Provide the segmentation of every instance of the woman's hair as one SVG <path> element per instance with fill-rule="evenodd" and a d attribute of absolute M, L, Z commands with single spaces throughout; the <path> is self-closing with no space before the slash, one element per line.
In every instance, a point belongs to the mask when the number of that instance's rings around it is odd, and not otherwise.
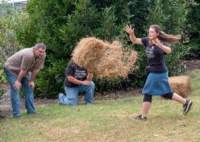
<path fill-rule="evenodd" d="M 150 28 L 152 28 L 158 33 L 159 33 L 158 37 L 161 41 L 173 43 L 171 42 L 177 42 L 181 40 L 181 35 L 172 35 L 168 34 L 161 30 L 160 26 L 158 25 L 150 25 Z"/>

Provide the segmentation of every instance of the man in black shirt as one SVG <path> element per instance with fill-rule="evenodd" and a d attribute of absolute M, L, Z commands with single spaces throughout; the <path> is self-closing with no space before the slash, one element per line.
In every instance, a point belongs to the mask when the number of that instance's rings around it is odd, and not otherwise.
<path fill-rule="evenodd" d="M 78 100 L 78 95 L 81 93 L 85 93 L 85 95 L 84 100 L 86 104 L 90 104 L 93 103 L 94 99 L 94 95 L 95 85 L 93 81 L 92 82 L 93 75 L 86 70 L 86 69 L 79 66 L 73 62 L 70 62 L 68 66 L 65 71 L 65 76 L 66 76 L 64 84 L 64 86 L 66 97 L 64 94 L 60 93 L 59 96 L 59 103 L 65 105 L 77 105 L 79 101 Z"/>

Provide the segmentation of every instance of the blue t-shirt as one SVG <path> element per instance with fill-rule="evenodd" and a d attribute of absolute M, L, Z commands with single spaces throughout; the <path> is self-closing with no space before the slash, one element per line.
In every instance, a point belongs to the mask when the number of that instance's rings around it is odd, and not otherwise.
<path fill-rule="evenodd" d="M 146 37 L 142 38 L 141 39 L 141 40 L 143 44 L 145 47 L 145 51 L 148 61 L 147 71 L 150 72 L 158 73 L 162 73 L 167 71 L 167 68 L 165 63 L 164 56 L 166 53 L 160 48 L 155 46 L 157 45 L 151 44 L 149 43 L 149 39 Z"/>
<path fill-rule="evenodd" d="M 65 77 L 66 75 L 65 81 L 65 85 L 68 87 L 77 87 L 78 85 L 68 81 L 67 76 L 72 76 L 78 80 L 86 80 L 88 74 L 86 69 L 81 67 L 76 64 L 72 62 L 71 61 L 65 71 Z"/>

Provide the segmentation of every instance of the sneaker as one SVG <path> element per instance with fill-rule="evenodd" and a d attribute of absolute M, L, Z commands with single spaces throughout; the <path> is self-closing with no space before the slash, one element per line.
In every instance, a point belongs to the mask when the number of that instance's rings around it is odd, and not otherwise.
<path fill-rule="evenodd" d="M 190 110 L 192 105 L 192 101 L 190 100 L 186 100 L 186 102 L 183 106 L 183 114 L 186 115 Z"/>
<path fill-rule="evenodd" d="M 134 120 L 141 120 L 146 121 L 147 119 L 147 117 L 146 116 L 142 116 L 141 114 L 136 116 L 131 115 L 133 116 L 129 116 L 129 119 Z"/>

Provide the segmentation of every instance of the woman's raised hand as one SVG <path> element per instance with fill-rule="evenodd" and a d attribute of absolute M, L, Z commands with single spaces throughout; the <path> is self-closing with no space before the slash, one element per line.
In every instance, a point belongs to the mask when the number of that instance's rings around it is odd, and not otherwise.
<path fill-rule="evenodd" d="M 127 25 L 125 28 L 125 31 L 130 35 L 134 33 L 134 27 L 133 29 L 131 25 Z"/>

